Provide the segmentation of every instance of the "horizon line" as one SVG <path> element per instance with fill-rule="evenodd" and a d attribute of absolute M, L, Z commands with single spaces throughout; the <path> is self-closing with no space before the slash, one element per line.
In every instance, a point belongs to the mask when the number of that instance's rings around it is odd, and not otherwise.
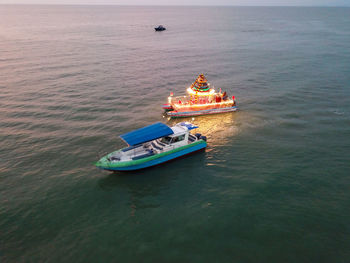
<path fill-rule="evenodd" d="M 152 4 L 145 4 L 141 5 L 137 4 L 114 4 L 108 3 L 104 4 L 96 3 L 88 3 L 82 4 L 66 3 L 62 4 L 58 3 L 0 3 L 0 5 L 15 6 L 21 5 L 26 6 L 110 6 L 133 7 L 342 7 L 349 8 L 350 6 L 350 2 L 349 5 L 315 5 L 175 5 L 169 4 L 171 5 L 159 4 L 160 5 Z"/>

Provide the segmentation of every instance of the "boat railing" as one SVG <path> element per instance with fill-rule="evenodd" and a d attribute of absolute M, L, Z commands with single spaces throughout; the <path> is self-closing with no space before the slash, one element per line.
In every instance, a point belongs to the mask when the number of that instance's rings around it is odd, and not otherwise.
<path fill-rule="evenodd" d="M 220 104 L 225 102 L 229 103 L 233 101 L 227 98 L 224 100 L 223 98 L 219 97 L 218 98 L 214 95 L 211 96 L 196 96 L 198 97 L 192 96 L 193 97 L 187 96 L 183 96 L 171 97 L 169 101 L 170 104 L 186 105 L 191 104 L 189 105 L 198 104 Z"/>
<path fill-rule="evenodd" d="M 178 96 L 176 97 L 171 97 L 170 102 L 172 105 L 173 103 L 180 104 L 185 104 L 190 102 L 191 101 L 190 97 L 186 96 Z"/>

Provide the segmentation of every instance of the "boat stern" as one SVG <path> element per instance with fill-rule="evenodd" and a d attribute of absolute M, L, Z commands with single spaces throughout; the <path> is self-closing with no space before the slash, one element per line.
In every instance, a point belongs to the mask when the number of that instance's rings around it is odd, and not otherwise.
<path fill-rule="evenodd" d="M 163 110 L 167 111 L 171 111 L 174 110 L 171 104 L 163 104 L 162 106 Z"/>

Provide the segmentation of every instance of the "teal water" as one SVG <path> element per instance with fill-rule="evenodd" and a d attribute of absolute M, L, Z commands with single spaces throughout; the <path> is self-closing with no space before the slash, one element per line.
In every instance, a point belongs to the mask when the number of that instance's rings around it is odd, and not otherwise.
<path fill-rule="evenodd" d="M 223 8 L 185 7 L 49 6 L 0 6 L 0 262 L 328 262 L 350 262 L 350 8 L 276 8 L 241 7 Z M 176 122 L 163 118 L 161 107 L 170 92 L 183 93 L 199 73 L 204 73 L 214 86 L 236 96 L 240 111 L 223 115 L 196 117 L 193 121 L 208 138 L 208 150 L 155 168 L 128 174 L 111 174 L 96 169 L 93 164 L 101 155 L 124 146 L 117 135 L 161 120 L 170 125 Z M 161 23 L 169 30 L 155 34 L 153 27 Z"/>

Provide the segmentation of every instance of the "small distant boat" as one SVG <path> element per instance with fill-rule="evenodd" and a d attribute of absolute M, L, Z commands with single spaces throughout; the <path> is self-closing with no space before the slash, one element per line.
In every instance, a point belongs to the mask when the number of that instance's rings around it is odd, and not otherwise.
<path fill-rule="evenodd" d="M 167 29 L 161 25 L 157 26 L 159 27 L 154 28 L 156 32 L 157 31 L 163 31 Z"/>
<path fill-rule="evenodd" d="M 128 171 L 142 169 L 163 163 L 174 159 L 200 150 L 205 149 L 207 145 L 206 141 L 206 137 L 198 133 L 194 135 L 190 133 L 190 131 L 199 127 L 187 122 L 182 122 L 172 127 L 170 127 L 163 123 L 159 122 L 130 132 L 120 136 L 129 146 L 125 148 L 115 151 L 103 157 L 95 164 L 98 168 L 111 171 Z"/>
<path fill-rule="evenodd" d="M 172 92 L 168 98 L 168 103 L 162 106 L 166 113 L 170 117 L 184 117 L 204 115 L 222 113 L 228 112 L 232 112 L 237 110 L 236 101 L 234 96 L 229 97 L 226 92 L 221 92 L 221 88 L 218 93 L 208 82 L 204 75 L 200 74 L 193 84 L 187 89 L 188 96 L 180 96 L 174 97 Z"/>

